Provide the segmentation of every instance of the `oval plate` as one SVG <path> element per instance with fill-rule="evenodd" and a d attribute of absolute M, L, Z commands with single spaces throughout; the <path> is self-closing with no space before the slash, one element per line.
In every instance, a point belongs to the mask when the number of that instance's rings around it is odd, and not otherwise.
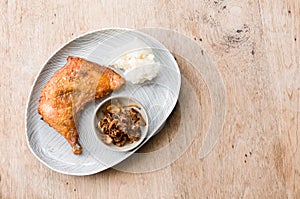
<path fill-rule="evenodd" d="M 25 123 L 26 129 L 26 136 L 29 147 L 31 151 L 43 164 L 56 171 L 65 174 L 80 176 L 94 174 L 111 167 L 126 159 L 151 138 L 160 128 L 164 123 L 174 108 L 178 98 L 181 84 L 181 78 L 178 66 L 172 54 L 157 40 L 146 34 L 135 30 L 127 29 L 104 29 L 85 34 L 69 42 L 60 49 L 45 63 L 37 77 L 31 91 L 27 106 Z M 65 65 L 67 56 L 78 56 L 99 64 L 108 65 L 119 56 L 134 49 L 151 47 L 157 61 L 161 63 L 161 67 L 157 77 L 152 80 L 139 85 L 135 85 L 128 83 L 118 91 L 111 94 L 111 96 L 118 95 L 132 96 L 144 105 L 149 117 L 149 127 L 147 137 L 140 146 L 129 152 L 117 152 L 109 150 L 98 143 L 94 136 L 92 123 L 94 111 L 96 107 L 103 99 L 89 103 L 81 113 L 78 130 L 80 136 L 79 141 L 83 147 L 83 151 L 81 155 L 74 155 L 67 141 L 57 132 L 42 120 L 37 111 L 41 89 L 56 71 Z"/>

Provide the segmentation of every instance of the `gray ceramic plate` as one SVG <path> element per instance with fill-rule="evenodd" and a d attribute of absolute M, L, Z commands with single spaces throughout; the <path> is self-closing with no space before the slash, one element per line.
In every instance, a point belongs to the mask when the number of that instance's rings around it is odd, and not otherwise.
<path fill-rule="evenodd" d="M 32 89 L 27 106 L 26 117 L 26 135 L 29 147 L 33 154 L 44 164 L 55 171 L 66 174 L 80 176 L 93 174 L 102 171 L 115 165 L 131 155 L 157 132 L 166 120 L 174 108 L 178 98 L 181 82 L 180 72 L 178 66 L 171 53 L 158 41 L 146 34 L 135 30 L 125 29 L 104 29 L 83 35 L 69 42 L 60 49 L 45 63 L 37 77 Z M 83 147 L 83 151 L 81 155 L 74 155 L 71 150 L 70 146 L 64 138 L 47 124 L 41 120 L 41 116 L 38 114 L 37 110 L 41 89 L 54 73 L 56 71 L 65 65 L 67 56 L 78 56 L 100 64 L 106 65 L 110 64 L 119 56 L 127 52 L 141 48 L 150 48 L 152 49 L 157 61 L 161 63 L 161 68 L 156 78 L 140 85 L 135 85 L 128 83 L 120 90 L 111 94 L 111 96 L 120 95 L 133 97 L 143 104 L 148 114 L 149 122 L 147 137 L 144 139 L 143 143 L 133 150 L 128 152 L 120 152 L 112 151 L 98 144 L 96 139 L 94 139 L 92 122 L 94 110 L 101 101 L 100 99 L 87 105 L 81 113 L 79 124 L 79 133 L 80 137 L 79 141 Z"/>

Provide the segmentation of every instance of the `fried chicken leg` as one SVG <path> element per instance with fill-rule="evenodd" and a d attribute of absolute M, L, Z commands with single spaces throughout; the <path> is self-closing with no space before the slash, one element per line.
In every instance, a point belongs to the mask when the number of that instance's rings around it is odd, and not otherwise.
<path fill-rule="evenodd" d="M 42 89 L 39 103 L 38 112 L 42 117 L 42 119 L 62 135 L 64 136 L 71 146 L 74 154 L 79 154 L 82 152 L 82 148 L 78 141 L 79 136 L 76 127 L 76 122 L 80 112 L 85 104 L 95 99 L 103 98 L 108 95 L 114 90 L 119 89 L 126 81 L 118 74 L 109 68 L 93 63 L 81 58 L 68 56 L 66 65 L 55 73 Z"/>

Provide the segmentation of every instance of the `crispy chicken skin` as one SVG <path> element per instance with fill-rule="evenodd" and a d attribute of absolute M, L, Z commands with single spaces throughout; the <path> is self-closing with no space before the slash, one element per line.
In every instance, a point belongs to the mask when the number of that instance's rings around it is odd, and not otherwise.
<path fill-rule="evenodd" d="M 87 103 L 95 99 L 103 98 L 108 95 L 114 90 L 119 89 L 126 81 L 118 74 L 109 68 L 93 63 L 81 58 L 68 56 L 66 65 L 55 73 L 42 89 L 39 103 L 38 112 L 42 117 L 42 119 L 62 135 L 64 136 L 71 146 L 74 154 L 79 154 L 82 152 L 82 148 L 78 141 L 79 136 L 76 127 L 76 122 L 80 111 L 84 106 Z"/>

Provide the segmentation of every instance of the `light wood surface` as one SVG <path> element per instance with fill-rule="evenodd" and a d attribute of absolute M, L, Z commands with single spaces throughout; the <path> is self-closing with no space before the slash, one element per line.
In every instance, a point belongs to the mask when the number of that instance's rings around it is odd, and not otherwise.
<path fill-rule="evenodd" d="M 1 111 L 0 122 L 0 198 L 300 198 L 300 152 L 299 148 L 300 132 L 299 127 L 300 115 L 300 1 L 290 0 L 224 0 L 182 1 L 148 0 L 102 1 L 96 0 L 80 1 L 76 0 L 52 1 L 27 1 L 1 0 L 0 5 L 0 56 L 1 62 L 0 73 L 1 77 L 0 92 Z M 200 123 L 191 125 L 198 131 L 192 143 L 179 158 L 166 167 L 151 172 L 135 174 L 112 169 L 91 176 L 77 177 L 60 174 L 51 170 L 39 162 L 31 153 L 26 143 L 24 118 L 27 99 L 34 80 L 43 64 L 52 53 L 69 40 L 86 32 L 107 27 L 124 27 L 140 29 L 150 27 L 170 29 L 184 35 L 200 45 L 211 58 L 222 77 L 226 90 L 226 112 L 224 125 L 217 143 L 211 152 L 203 158 L 199 158 L 199 150 L 210 125 L 212 105 L 208 88 L 203 77 L 193 71 L 193 66 L 178 55 L 177 58 L 183 78 L 180 100 L 164 129 L 142 148 L 140 152 L 151 152 L 168 145 L 176 136 L 178 123 L 198 116 Z M 194 99 L 200 107 L 197 111 L 190 104 Z M 138 165 L 141 163 L 128 160 L 130 164 Z M 190 113 L 190 117 L 183 117 L 183 113 Z"/>

